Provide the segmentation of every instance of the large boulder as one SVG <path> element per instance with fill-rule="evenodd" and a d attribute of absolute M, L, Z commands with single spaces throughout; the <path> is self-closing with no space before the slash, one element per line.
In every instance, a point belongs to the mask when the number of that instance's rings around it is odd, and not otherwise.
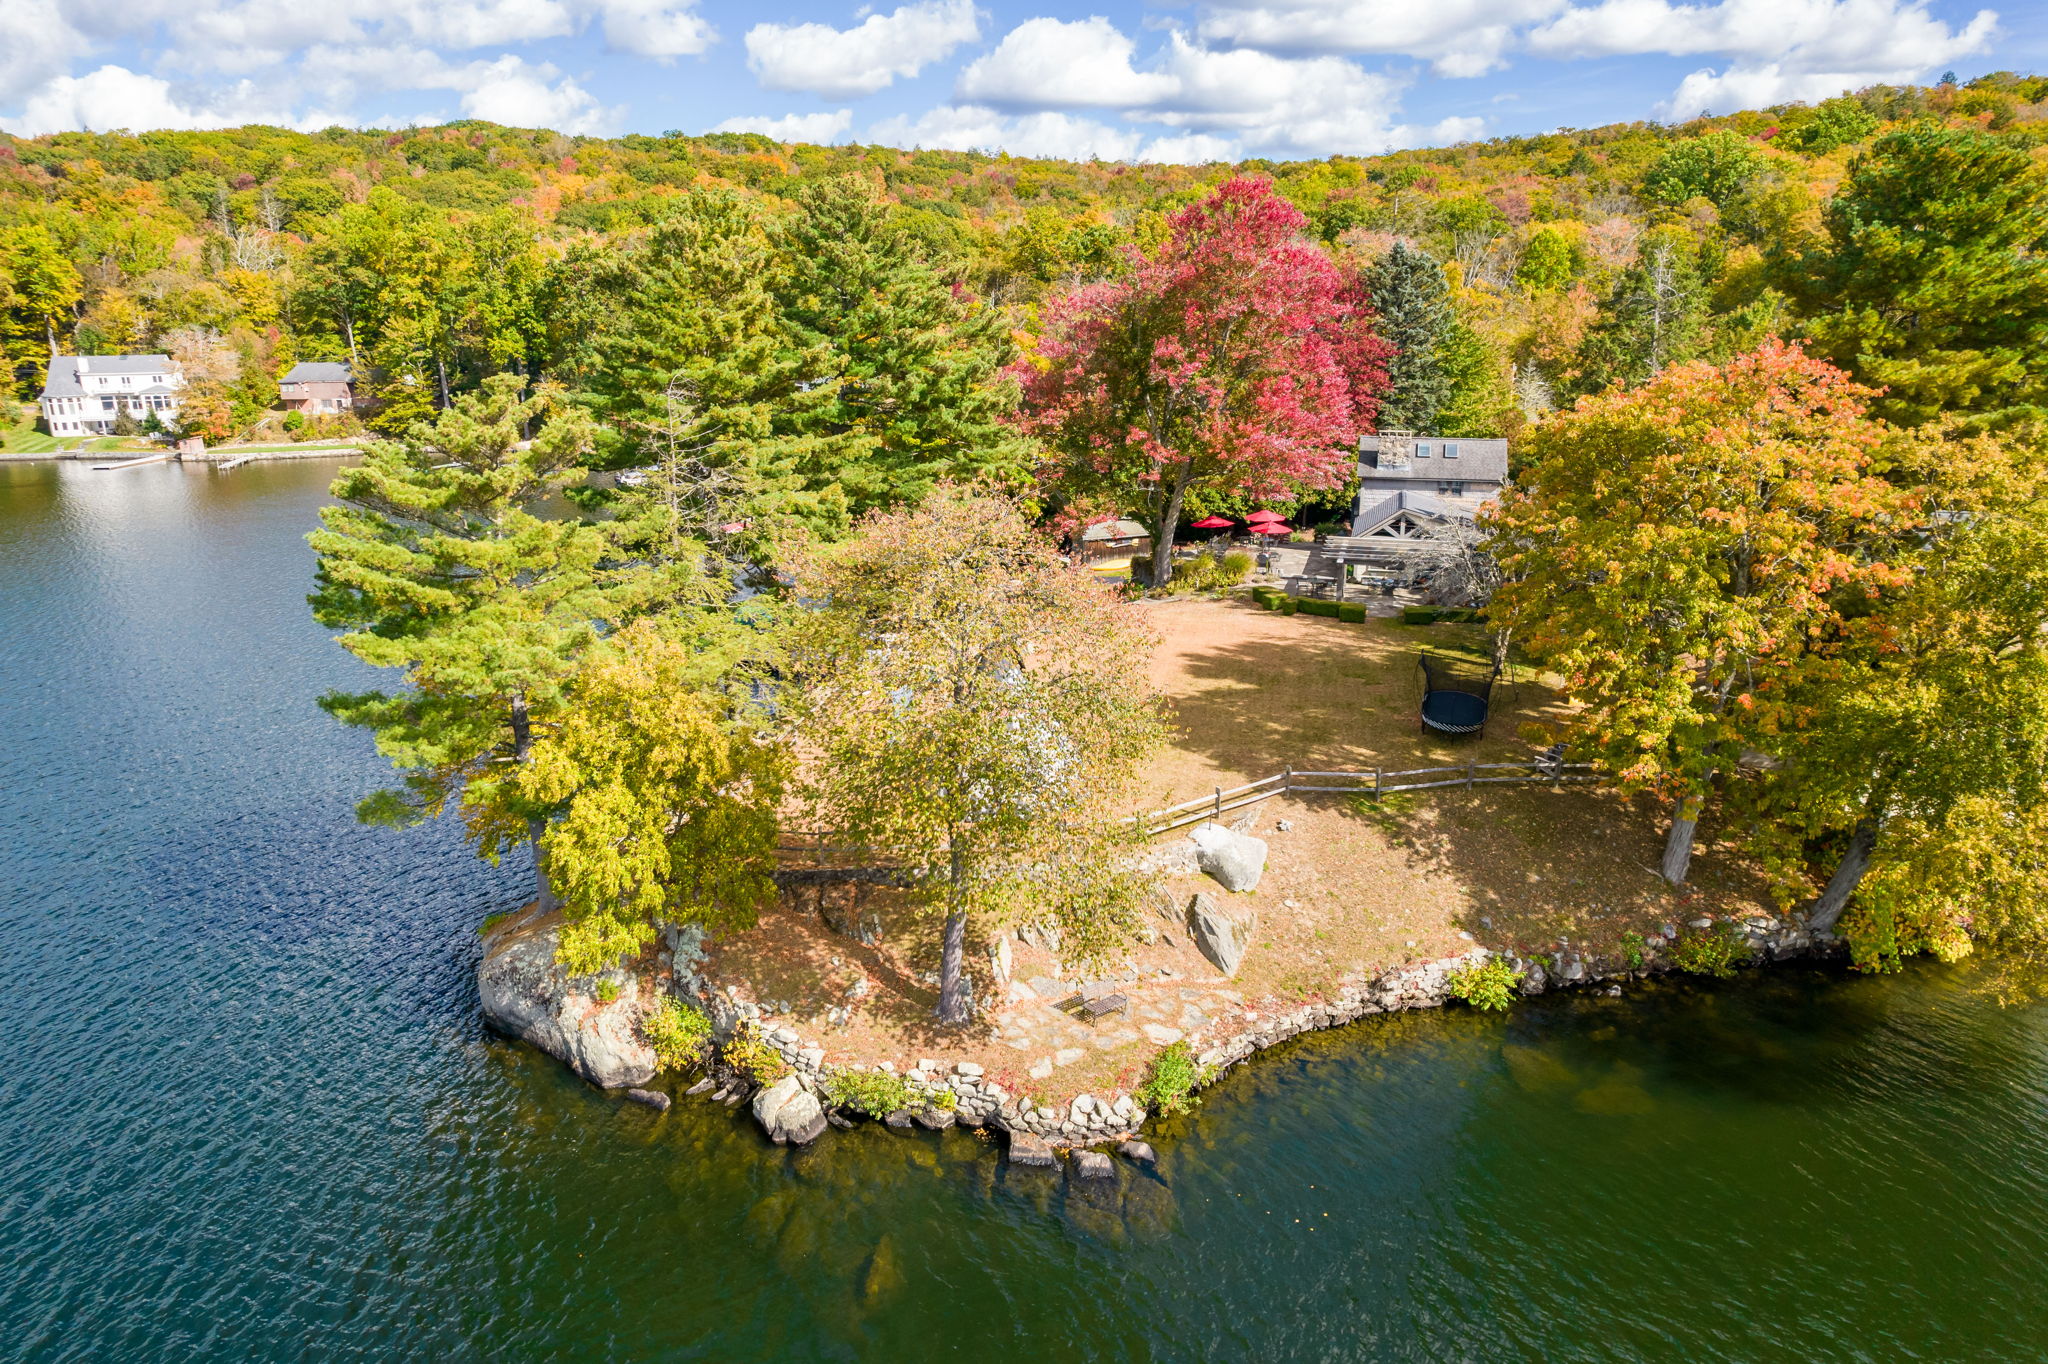
<path fill-rule="evenodd" d="M 555 959 L 561 923 L 559 915 L 516 918 L 487 937 L 478 973 L 479 997 L 486 1020 L 494 1029 L 528 1042 L 560 1059 L 591 1083 L 610 1089 L 641 1086 L 654 1077 L 658 1065 L 654 1053 L 642 1037 L 639 1022 L 651 1000 L 645 997 L 636 976 L 617 971 L 600 978 L 567 978 Z M 596 998 L 599 979 L 609 980 L 617 990 L 616 998 L 607 1003 Z"/>
<path fill-rule="evenodd" d="M 752 1107 L 754 1115 L 770 1138 L 777 1144 L 809 1144 L 827 1127 L 827 1119 L 820 1101 L 804 1084 L 800 1076 L 791 1074 L 762 1090 L 755 1096 Z"/>
<path fill-rule="evenodd" d="M 1234 975 L 1256 927 L 1256 915 L 1241 920 L 1227 915 L 1207 892 L 1198 892 L 1191 898 L 1186 913 L 1188 928 L 1202 954 L 1226 976 Z"/>
<path fill-rule="evenodd" d="M 1188 837 L 1197 847 L 1196 859 L 1199 870 L 1232 892 L 1248 892 L 1256 889 L 1263 875 L 1268 849 L 1263 840 L 1209 822 L 1197 826 Z"/>

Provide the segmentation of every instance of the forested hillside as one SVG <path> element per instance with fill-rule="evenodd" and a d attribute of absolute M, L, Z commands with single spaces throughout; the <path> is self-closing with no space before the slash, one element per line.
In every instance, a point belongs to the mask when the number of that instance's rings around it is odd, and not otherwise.
<path fill-rule="evenodd" d="M 500 371 L 559 379 L 603 408 L 627 321 L 700 328 L 700 340 L 726 346 L 732 320 L 633 305 L 693 283 L 647 276 L 695 251 L 694 270 L 728 269 L 734 293 L 720 305 L 795 306 L 788 276 L 812 263 L 811 293 L 841 285 L 815 266 L 832 234 L 792 227 L 801 188 L 854 172 L 877 186 L 880 218 L 863 229 L 897 243 L 883 254 L 948 283 L 959 316 L 919 322 L 997 349 L 1036 332 L 1037 307 L 1050 293 L 1129 270 L 1127 247 L 1160 243 L 1168 215 L 1238 172 L 1268 176 L 1308 217 L 1343 272 L 1378 271 L 1384 335 L 1412 359 L 1429 356 L 1421 404 L 1390 415 L 1457 434 L 1497 434 L 1572 396 L 1643 379 L 1674 360 L 1734 355 L 1772 334 L 1794 335 L 1864 379 L 1892 386 L 1891 416 L 2006 412 L 2041 402 L 2031 346 L 2040 309 L 1968 260 L 1934 282 L 1912 275 L 1928 258 L 1887 248 L 1885 220 L 1936 204 L 1954 252 L 2038 250 L 2042 202 L 2019 171 L 2048 156 L 2048 79 L 1997 75 L 1961 87 L 1875 88 L 1820 104 L 1747 112 L 1670 127 L 1632 124 L 1373 157 L 1198 167 L 1043 161 L 940 151 L 779 145 L 755 135 L 582 138 L 475 123 L 399 131 L 245 129 L 0 140 L 0 333 L 14 397 L 33 396 L 51 348 L 97 353 L 181 349 L 221 390 L 196 416 L 223 434 L 272 404 L 276 374 L 296 359 L 354 360 L 377 427 L 395 431 Z M 802 339 L 781 326 L 748 342 L 804 382 L 808 363 L 889 369 L 888 356 L 837 353 L 804 360 Z M 804 460 L 829 460 L 830 412 L 806 425 Z M 1959 336 L 1955 325 L 2029 307 L 1997 336 Z M 1909 127 L 1917 140 L 1872 158 L 1878 140 Z"/>

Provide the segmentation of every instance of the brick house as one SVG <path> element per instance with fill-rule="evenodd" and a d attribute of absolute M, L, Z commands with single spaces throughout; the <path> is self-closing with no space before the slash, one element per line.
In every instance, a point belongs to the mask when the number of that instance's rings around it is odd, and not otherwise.
<path fill-rule="evenodd" d="M 312 414 L 334 413 L 348 410 L 353 404 L 352 376 L 349 364 L 334 362 L 299 362 L 280 379 L 280 403 L 286 410 Z"/>

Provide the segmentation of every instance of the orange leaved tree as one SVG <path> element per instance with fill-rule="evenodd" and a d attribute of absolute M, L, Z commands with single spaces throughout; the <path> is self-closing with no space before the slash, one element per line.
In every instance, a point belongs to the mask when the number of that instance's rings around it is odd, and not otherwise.
<path fill-rule="evenodd" d="M 1675 885 L 1687 877 L 1698 818 L 1716 784 L 1763 735 L 1800 723 L 1801 686 L 1840 649 L 1845 613 L 1900 584 L 1902 573 L 1885 552 L 1921 525 L 1920 495 L 1883 477 L 1884 425 L 1866 414 L 1872 392 L 1793 346 L 1774 342 L 1727 363 L 1670 367 L 1641 388 L 1590 398 L 1543 421 L 1526 439 L 1520 474 L 1486 519 L 1505 580 L 1490 609 L 1528 650 L 1564 675 L 1571 695 L 1586 706 L 1577 745 L 1636 787 L 1668 797 L 1674 814 L 1660 870 Z"/>

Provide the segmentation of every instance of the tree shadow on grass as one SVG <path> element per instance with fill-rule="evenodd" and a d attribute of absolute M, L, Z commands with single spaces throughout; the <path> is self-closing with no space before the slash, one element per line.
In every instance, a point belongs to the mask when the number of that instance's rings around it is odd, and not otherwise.
<path fill-rule="evenodd" d="M 1458 626 L 1407 627 L 1378 620 L 1361 624 L 1298 616 L 1287 618 L 1232 604 L 1216 604 L 1198 621 L 1178 621 L 1155 676 L 1165 689 L 1177 736 L 1172 751 L 1156 764 L 1145 787 L 1148 798 L 1161 786 L 1173 787 L 1181 798 L 1197 793 L 1203 774 L 1251 780 L 1287 769 L 1365 771 L 1529 760 L 1534 748 L 1520 730 L 1531 722 L 1559 723 L 1569 712 L 1555 693 L 1524 676 L 1497 684 L 1486 734 L 1456 741 L 1422 730 L 1418 717 L 1422 691 L 1418 660 L 1423 650 L 1484 657 L 1485 630 Z"/>

